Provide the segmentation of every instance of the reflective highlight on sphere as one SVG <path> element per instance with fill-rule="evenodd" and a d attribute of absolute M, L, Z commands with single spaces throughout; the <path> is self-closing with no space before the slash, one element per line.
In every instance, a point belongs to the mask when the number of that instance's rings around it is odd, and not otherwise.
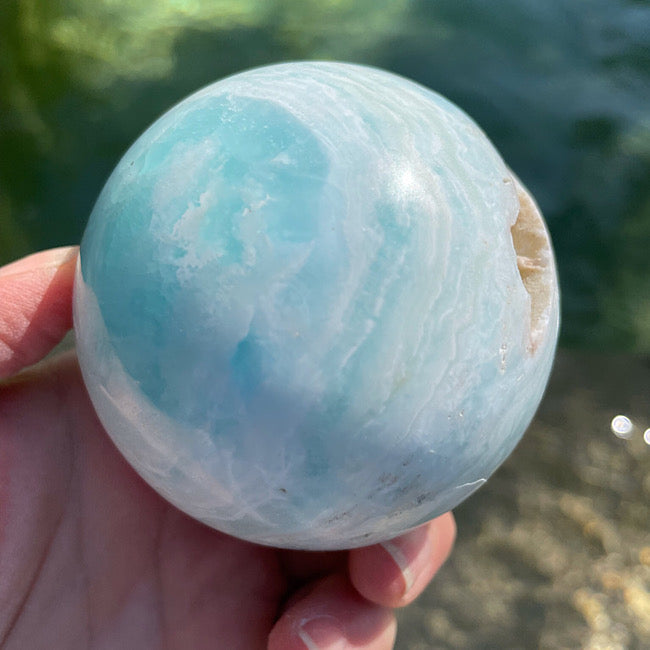
<path fill-rule="evenodd" d="M 78 355 L 86 384 L 101 421 L 125 457 L 150 484 L 179 508 L 219 530 L 256 542 L 290 548 L 321 549 L 349 548 L 388 539 L 453 507 L 480 486 L 513 449 L 535 412 L 550 372 L 558 329 L 558 294 L 553 256 L 546 229 L 536 206 L 479 128 L 451 102 L 417 84 L 378 69 L 339 63 L 291 63 L 256 69 L 223 80 L 192 95 L 160 118 L 134 144 L 111 175 L 96 204 L 82 242 L 74 305 Z"/>

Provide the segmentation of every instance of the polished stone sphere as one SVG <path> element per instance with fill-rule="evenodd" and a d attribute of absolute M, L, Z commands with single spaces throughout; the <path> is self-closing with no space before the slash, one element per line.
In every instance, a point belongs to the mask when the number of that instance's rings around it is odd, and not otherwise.
<path fill-rule="evenodd" d="M 538 406 L 552 365 L 558 328 L 558 292 L 552 250 L 544 222 L 534 202 L 482 132 L 459 108 L 430 90 L 386 71 L 350 64 L 307 62 L 267 66 L 229 77 L 195 93 L 158 119 L 124 155 L 98 198 L 83 238 L 75 285 L 74 310 L 78 356 L 88 392 L 107 432 L 138 473 L 173 504 L 210 526 L 248 540 L 286 548 L 331 549 L 355 547 L 391 538 L 454 507 L 482 484 L 515 447 Z"/>

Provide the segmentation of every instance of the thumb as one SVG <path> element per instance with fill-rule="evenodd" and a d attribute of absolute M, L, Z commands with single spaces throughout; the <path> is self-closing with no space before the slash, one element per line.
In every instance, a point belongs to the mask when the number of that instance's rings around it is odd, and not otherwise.
<path fill-rule="evenodd" d="M 11 375 L 43 358 L 63 337 L 72 326 L 72 294 L 75 266 L 78 253 L 78 246 L 57 248 L 40 252 L 18 260 L 0 269 L 0 379 Z"/>

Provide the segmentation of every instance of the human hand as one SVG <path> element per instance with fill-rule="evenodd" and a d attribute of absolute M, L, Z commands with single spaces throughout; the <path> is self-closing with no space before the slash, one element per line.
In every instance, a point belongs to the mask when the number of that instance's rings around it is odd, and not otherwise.
<path fill-rule="evenodd" d="M 449 513 L 388 543 L 344 552 L 293 552 L 259 546 L 230 537 L 194 521 L 167 503 L 135 474 L 110 441 L 97 418 L 85 390 L 74 353 L 70 351 L 15 374 L 42 359 L 71 327 L 71 299 L 77 248 L 41 252 L 0 269 L 0 403 L 0 647 L 4 649 L 77 648 L 136 649 L 158 648 L 248 650 L 319 650 L 347 648 L 385 650 L 393 647 L 396 625 L 392 609 L 410 603 L 424 588 L 450 553 L 456 528 Z"/>

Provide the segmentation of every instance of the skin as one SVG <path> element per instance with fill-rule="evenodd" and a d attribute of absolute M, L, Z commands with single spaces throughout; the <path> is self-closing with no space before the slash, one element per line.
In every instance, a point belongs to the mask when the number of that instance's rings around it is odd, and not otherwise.
<path fill-rule="evenodd" d="M 450 513 L 389 543 L 343 552 L 314 553 L 286 551 L 249 544 L 203 526 L 166 503 L 136 475 L 114 448 L 98 420 L 85 391 L 73 351 L 41 360 L 71 327 L 72 287 L 77 248 L 64 248 L 37 253 L 0 269 L 0 649 L 69 648 L 180 649 L 227 648 L 231 650 L 304 650 L 345 648 L 387 650 L 393 647 L 396 626 L 393 609 L 409 604 L 420 594 L 451 552 L 456 527 Z"/>

